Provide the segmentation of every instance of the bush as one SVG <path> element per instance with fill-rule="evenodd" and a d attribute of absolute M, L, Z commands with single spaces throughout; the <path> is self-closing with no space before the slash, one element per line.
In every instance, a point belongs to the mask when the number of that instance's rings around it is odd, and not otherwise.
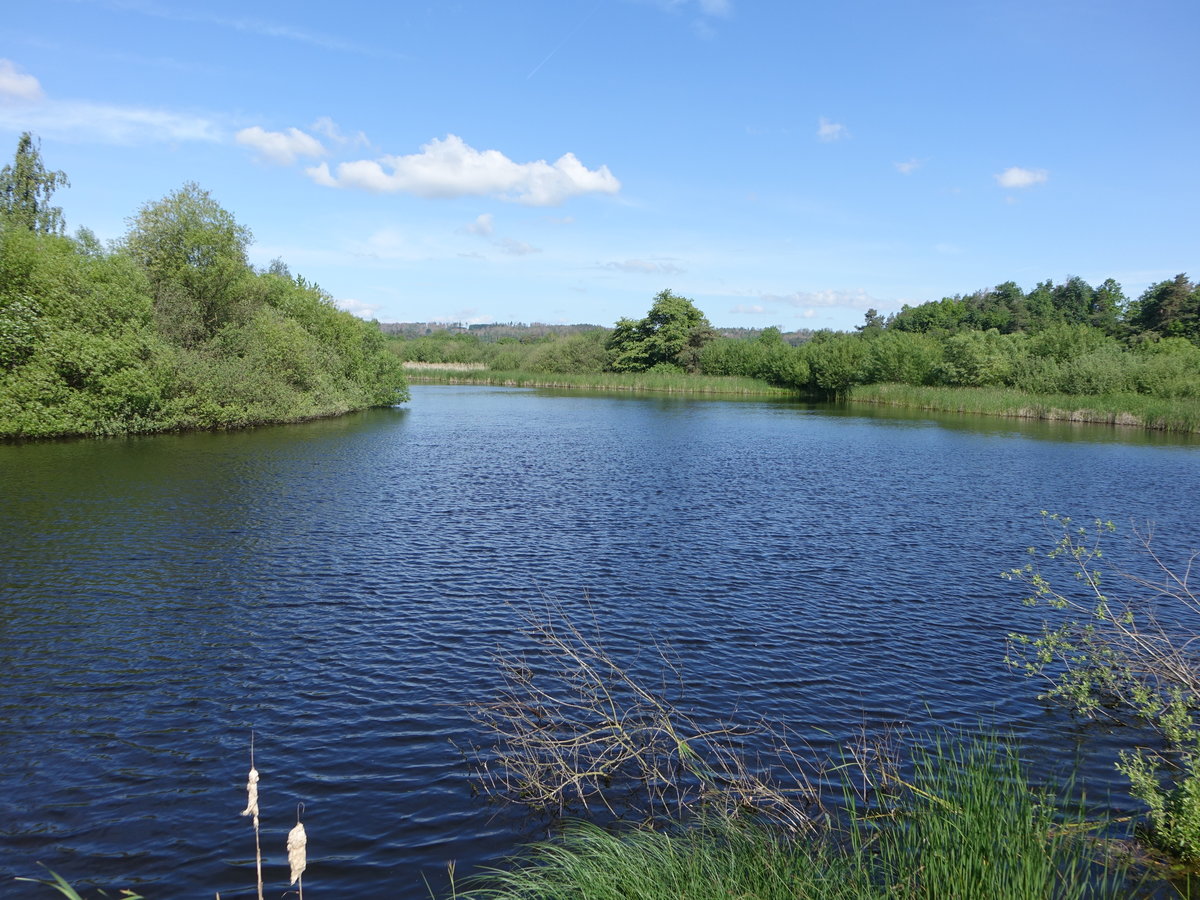
<path fill-rule="evenodd" d="M 1116 573 L 1119 582 L 1138 591 L 1127 598 L 1113 593 L 1101 568 L 1104 540 L 1116 530 L 1111 522 L 1095 521 L 1090 529 L 1075 526 L 1070 519 L 1043 513 L 1054 538 L 1051 550 L 1041 553 L 1030 547 L 1032 562 L 1005 575 L 1030 589 L 1024 603 L 1046 611 L 1039 632 L 1010 634 L 1009 663 L 1028 674 L 1044 677 L 1049 687 L 1044 696 L 1062 701 L 1083 716 L 1138 720 L 1151 728 L 1162 742 L 1158 750 L 1135 748 L 1122 751 L 1116 767 L 1130 779 L 1132 793 L 1149 807 L 1152 841 L 1192 865 L 1200 864 L 1200 662 L 1191 645 L 1200 629 L 1200 602 L 1187 581 L 1195 553 L 1183 567 L 1170 568 L 1153 550 L 1150 532 L 1139 536 L 1139 547 L 1154 571 L 1150 576 Z M 1063 568 L 1073 577 L 1061 584 L 1051 576 Z"/>

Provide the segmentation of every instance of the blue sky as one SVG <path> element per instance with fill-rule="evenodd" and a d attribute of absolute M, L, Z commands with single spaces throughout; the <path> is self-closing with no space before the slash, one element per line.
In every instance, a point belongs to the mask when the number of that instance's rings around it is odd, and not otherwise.
<path fill-rule="evenodd" d="M 9 5 L 0 39 L 0 155 L 7 159 L 24 129 L 40 136 L 46 166 L 67 171 L 72 186 L 58 195 L 71 231 L 82 225 L 115 240 L 139 207 L 195 180 L 255 233 L 250 261 L 263 266 L 276 256 L 330 292 L 344 308 L 385 321 L 613 322 L 620 316 L 640 317 L 663 287 L 688 296 L 720 327 L 852 328 L 870 306 L 884 312 L 1013 279 L 1027 290 L 1042 280 L 1117 278 L 1132 299 L 1152 283 L 1196 267 L 1200 238 L 1200 80 L 1194 63 L 1200 6 L 1195 0 L 1040 0 L 1033 2 L 686 0 L 448 0 L 430 3 L 182 2 L 177 0 L 45 0 Z"/>

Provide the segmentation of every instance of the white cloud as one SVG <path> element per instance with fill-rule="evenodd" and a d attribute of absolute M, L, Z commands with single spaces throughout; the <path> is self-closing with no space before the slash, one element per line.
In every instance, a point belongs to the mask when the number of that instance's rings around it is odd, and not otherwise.
<path fill-rule="evenodd" d="M 721 17 L 728 16 L 732 11 L 732 0 L 649 0 L 654 4 L 667 11 L 677 12 L 697 10 L 703 16 Z"/>
<path fill-rule="evenodd" d="M 493 244 L 498 247 L 504 252 L 513 255 L 522 256 L 542 252 L 541 248 L 535 247 L 527 243 L 508 237 L 501 237 L 493 241 Z"/>
<path fill-rule="evenodd" d="M 424 258 L 428 255 L 404 232 L 396 228 L 386 227 L 371 233 L 364 242 L 355 242 L 352 246 L 354 254 L 381 260 L 405 260 L 409 261 Z"/>
<path fill-rule="evenodd" d="M 123 2 L 114 4 L 123 11 L 182 23 L 212 25 L 241 32 L 297 42 L 332 50 L 365 55 L 395 57 L 395 53 L 379 51 L 350 42 L 334 35 L 306 31 L 286 24 L 251 18 L 231 18 L 203 11 L 183 11 L 169 8 L 144 0 L 137 2 Z"/>
<path fill-rule="evenodd" d="M 347 298 L 340 298 L 335 300 L 335 305 L 339 308 L 349 312 L 358 317 L 369 320 L 375 318 L 378 310 L 382 308 L 380 304 L 369 304 L 355 299 Z"/>
<path fill-rule="evenodd" d="M 728 311 L 732 314 L 762 314 L 767 312 L 767 308 L 763 305 L 757 304 L 748 305 L 744 304 L 739 304 Z"/>
<path fill-rule="evenodd" d="M 15 63 L 7 59 L 0 58 L 0 100 L 9 99 L 28 101 L 36 101 L 42 99 L 44 94 L 37 77 L 24 73 Z"/>
<path fill-rule="evenodd" d="M 47 101 L 32 109 L 21 109 L 19 116 L 13 109 L 0 105 L 0 125 L 18 131 L 31 130 L 45 137 L 81 138 L 119 145 L 130 145 L 148 142 L 221 141 L 224 132 L 217 123 L 205 117 L 137 107 L 122 107 L 84 102 Z"/>
<path fill-rule="evenodd" d="M 844 124 L 833 122 L 825 117 L 820 117 L 816 134 L 821 141 L 826 142 L 833 142 L 850 136 Z"/>
<path fill-rule="evenodd" d="M 1005 188 L 1023 189 L 1046 182 L 1048 178 L 1048 172 L 1043 169 L 1033 170 L 1013 166 L 994 176 L 999 185 Z"/>
<path fill-rule="evenodd" d="M 310 135 L 295 128 L 290 128 L 285 132 L 277 132 L 267 131 L 257 125 L 237 132 L 235 139 L 238 144 L 256 150 L 262 159 L 280 165 L 291 165 L 300 157 L 317 157 L 326 155 L 326 149 L 319 141 Z"/>
<path fill-rule="evenodd" d="M 311 130 L 323 136 L 338 145 L 369 146 L 370 142 L 364 132 L 359 131 L 352 137 L 346 136 L 335 122 L 329 116 L 321 116 L 310 125 Z"/>
<path fill-rule="evenodd" d="M 872 297 L 863 289 L 855 290 L 827 290 L 811 292 L 801 291 L 786 295 L 763 295 L 762 299 L 767 302 L 776 304 L 780 303 L 803 308 L 828 307 L 842 307 L 854 309 L 866 309 L 881 306 L 881 302 Z"/>
<path fill-rule="evenodd" d="M 377 160 L 362 160 L 339 163 L 335 175 L 324 162 L 305 170 L 314 181 L 325 186 L 360 189 L 375 193 L 403 192 L 425 197 L 491 196 L 535 206 L 556 205 L 573 196 L 588 193 L 617 193 L 621 185 L 605 165 L 590 171 L 570 152 L 551 164 L 543 160 L 526 163 L 516 163 L 497 150 L 477 151 L 452 133 L 444 139 L 435 139 L 422 146 L 420 153 L 403 156 L 385 156 Z"/>
<path fill-rule="evenodd" d="M 493 214 L 482 214 L 477 217 L 475 221 L 467 225 L 465 229 L 468 233 L 483 236 L 490 236 L 494 233 Z"/>
<path fill-rule="evenodd" d="M 673 263 L 668 261 L 632 259 L 621 261 L 611 261 L 603 264 L 603 268 L 637 274 L 666 274 L 671 275 L 680 274 L 684 271 Z"/>
<path fill-rule="evenodd" d="M 914 158 L 903 162 L 897 162 L 893 164 L 897 171 L 905 175 L 910 175 L 919 168 L 923 163 L 919 160 Z"/>

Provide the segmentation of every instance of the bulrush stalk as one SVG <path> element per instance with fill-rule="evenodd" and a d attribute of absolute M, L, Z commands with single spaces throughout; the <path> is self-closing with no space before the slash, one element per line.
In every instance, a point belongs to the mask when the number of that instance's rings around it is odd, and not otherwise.
<path fill-rule="evenodd" d="M 295 886 L 299 881 L 299 899 L 303 898 L 302 875 L 306 868 L 306 847 L 307 841 L 305 829 L 303 823 L 299 820 L 303 805 L 298 806 L 298 822 L 289 833 L 286 842 L 286 846 L 290 868 L 290 883 Z"/>
<path fill-rule="evenodd" d="M 253 737 L 252 735 L 251 754 L 251 767 L 248 774 L 247 790 L 248 800 L 246 808 L 242 811 L 241 816 L 252 816 L 255 834 L 256 850 L 257 900 L 264 900 L 259 810 L 258 799 L 258 790 L 259 774 L 254 765 Z"/>

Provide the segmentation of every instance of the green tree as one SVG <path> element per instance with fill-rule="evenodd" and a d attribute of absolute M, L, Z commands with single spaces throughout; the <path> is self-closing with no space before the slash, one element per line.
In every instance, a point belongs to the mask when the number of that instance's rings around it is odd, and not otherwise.
<path fill-rule="evenodd" d="M 917 332 L 952 331 L 961 327 L 968 312 L 967 304 L 963 299 L 946 297 L 941 300 L 924 303 L 914 307 L 906 304 L 892 318 L 888 327 L 903 331 Z"/>
<path fill-rule="evenodd" d="M 1110 277 L 1104 281 L 1093 293 L 1090 314 L 1090 324 L 1101 329 L 1110 335 L 1116 335 L 1119 330 L 1119 323 L 1127 305 L 1127 301 L 1120 284 Z"/>
<path fill-rule="evenodd" d="M 1053 288 L 1051 294 L 1054 306 L 1062 320 L 1070 324 L 1080 324 L 1090 322 L 1094 300 L 1094 290 L 1088 283 L 1078 276 L 1071 276 L 1066 282 Z"/>
<path fill-rule="evenodd" d="M 1031 329 L 1039 329 L 1053 323 L 1058 320 L 1058 316 L 1053 297 L 1054 286 L 1052 281 L 1048 280 L 1038 284 L 1025 298 L 1025 303 L 1028 314 L 1026 326 Z"/>
<path fill-rule="evenodd" d="M 1130 310 L 1129 322 L 1136 331 L 1152 332 L 1165 337 L 1185 337 L 1195 340 L 1200 339 L 1200 289 L 1189 281 L 1186 274 L 1182 273 L 1172 279 L 1157 283 L 1146 290 Z"/>
<path fill-rule="evenodd" d="M 809 371 L 808 387 L 837 398 L 846 398 L 853 385 L 862 383 L 866 380 L 869 357 L 870 342 L 859 335 L 834 334 L 826 338 L 815 339 L 803 347 Z"/>
<path fill-rule="evenodd" d="M 702 347 L 716 337 L 716 332 L 703 314 L 690 299 L 677 295 L 666 289 L 655 296 L 653 304 L 646 317 L 638 321 L 623 318 L 618 321 L 607 343 L 610 356 L 609 366 L 613 371 L 638 372 L 661 366 L 676 367 L 691 372 L 699 371 Z"/>
<path fill-rule="evenodd" d="M 35 141 L 30 132 L 25 132 L 19 137 L 14 162 L 0 170 L 0 213 L 7 222 L 38 233 L 63 234 L 65 225 L 61 208 L 50 205 L 50 199 L 56 189 L 70 184 L 63 171 L 47 171 L 42 161 L 40 151 L 40 141 Z"/>
<path fill-rule="evenodd" d="M 146 204 L 130 222 L 123 247 L 146 272 L 154 288 L 156 309 L 162 331 L 175 342 L 188 345 L 207 339 L 232 317 L 241 285 L 252 275 L 244 253 L 253 236 L 195 182 L 191 182 L 159 201 Z"/>
<path fill-rule="evenodd" d="M 863 324 L 855 327 L 858 333 L 870 336 L 880 334 L 883 330 L 886 324 L 886 319 L 874 308 L 869 308 L 865 314 Z"/>

